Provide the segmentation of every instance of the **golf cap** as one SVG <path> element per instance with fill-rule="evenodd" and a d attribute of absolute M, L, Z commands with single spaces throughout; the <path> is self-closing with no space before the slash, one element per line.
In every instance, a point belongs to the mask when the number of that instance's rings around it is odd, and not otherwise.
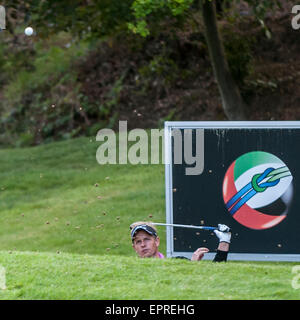
<path fill-rule="evenodd" d="M 146 224 L 141 224 L 136 226 L 132 229 L 131 234 L 131 236 L 132 240 L 133 240 L 136 233 L 137 232 L 142 230 L 155 237 L 157 237 L 157 233 L 155 229 L 152 227 Z"/>

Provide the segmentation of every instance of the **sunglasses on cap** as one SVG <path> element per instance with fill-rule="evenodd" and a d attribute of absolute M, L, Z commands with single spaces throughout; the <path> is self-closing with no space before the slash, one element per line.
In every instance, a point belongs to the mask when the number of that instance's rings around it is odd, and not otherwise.
<path fill-rule="evenodd" d="M 133 241 L 134 235 L 135 237 L 136 232 L 142 230 L 155 237 L 157 237 L 157 232 L 151 227 L 149 225 L 143 224 L 144 225 L 139 225 L 134 228 L 133 229 L 131 232 L 131 237 Z"/>

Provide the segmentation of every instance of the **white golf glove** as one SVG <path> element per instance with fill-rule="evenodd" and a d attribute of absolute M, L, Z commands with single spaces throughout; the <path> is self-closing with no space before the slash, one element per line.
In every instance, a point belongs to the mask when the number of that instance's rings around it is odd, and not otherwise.
<path fill-rule="evenodd" d="M 216 230 L 214 230 L 214 232 L 219 239 L 219 242 L 225 242 L 230 243 L 231 238 L 231 234 L 230 229 L 227 225 L 222 224 L 218 224 L 218 229 Z"/>

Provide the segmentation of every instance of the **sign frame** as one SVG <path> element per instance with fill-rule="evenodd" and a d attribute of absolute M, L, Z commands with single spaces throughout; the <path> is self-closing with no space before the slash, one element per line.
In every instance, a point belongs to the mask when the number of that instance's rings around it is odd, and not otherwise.
<path fill-rule="evenodd" d="M 177 129 L 181 130 L 188 129 L 300 129 L 300 121 L 168 121 L 164 123 L 164 146 L 165 168 L 165 193 L 166 215 L 166 224 L 173 224 L 173 199 L 172 152 L 172 130 Z M 289 261 L 293 262 L 300 261 L 300 254 L 287 254 L 249 253 L 233 253 L 229 252 L 228 256 L 228 260 L 251 261 Z M 166 226 L 166 253 L 167 257 L 185 256 L 190 259 L 193 253 L 191 252 L 174 251 L 174 227 L 170 226 Z M 205 260 L 212 260 L 216 253 L 207 253 L 204 257 Z"/>

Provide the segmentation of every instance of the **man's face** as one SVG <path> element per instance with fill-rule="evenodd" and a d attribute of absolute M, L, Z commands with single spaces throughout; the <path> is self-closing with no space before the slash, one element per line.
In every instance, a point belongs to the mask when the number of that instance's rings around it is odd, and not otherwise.
<path fill-rule="evenodd" d="M 160 241 L 158 236 L 156 239 L 155 237 L 142 230 L 139 230 L 135 235 L 133 243 L 133 247 L 137 254 L 142 258 L 155 257 L 158 253 L 158 249 Z"/>

